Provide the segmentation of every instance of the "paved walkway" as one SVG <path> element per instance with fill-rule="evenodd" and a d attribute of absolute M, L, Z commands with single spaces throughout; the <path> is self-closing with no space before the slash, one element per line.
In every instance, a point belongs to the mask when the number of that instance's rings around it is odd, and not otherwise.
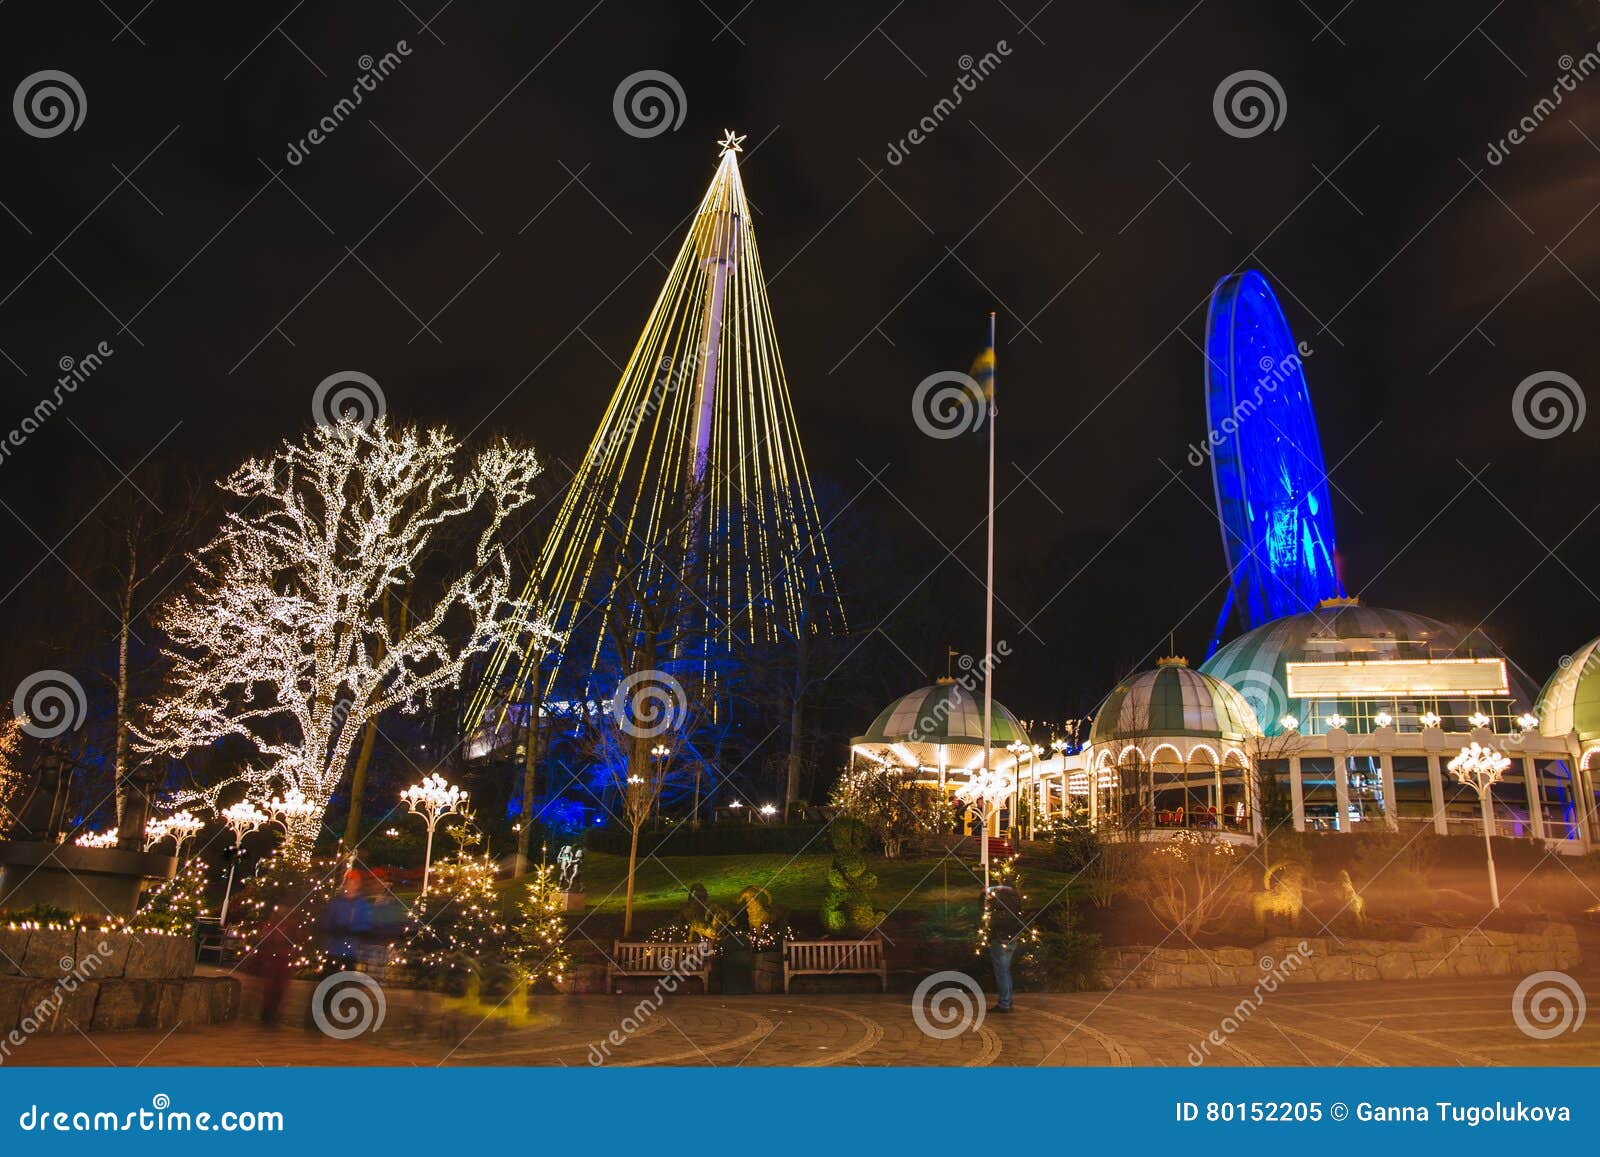
<path fill-rule="evenodd" d="M 1245 989 L 1020 995 L 1013 1015 L 988 1015 L 981 1024 L 949 1039 L 934 1039 L 917 1027 L 909 996 L 844 994 L 734 997 L 675 996 L 652 1012 L 639 1006 L 648 995 L 535 998 L 535 1022 L 521 1027 L 432 1011 L 413 1017 L 407 995 L 396 994 L 380 1032 L 341 1042 L 296 1027 L 265 1030 L 251 1021 L 191 1031 L 56 1035 L 31 1039 L 9 1062 L 26 1065 L 588 1065 L 768 1065 L 1188 1065 L 1196 1055 L 1207 1065 L 1600 1065 L 1600 1019 L 1550 1040 L 1533 1040 L 1518 1028 L 1510 1007 L 1518 976 L 1486 979 L 1298 986 L 1272 994 L 1218 1045 L 1204 1038 L 1236 1014 Z M 1578 980 L 1600 1005 L 1600 975 L 1585 972 Z"/>

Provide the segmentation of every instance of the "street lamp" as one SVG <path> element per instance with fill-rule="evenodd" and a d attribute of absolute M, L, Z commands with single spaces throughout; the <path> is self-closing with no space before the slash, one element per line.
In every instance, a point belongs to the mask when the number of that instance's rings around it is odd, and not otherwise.
<path fill-rule="evenodd" d="M 1069 802 L 1069 793 L 1065 768 L 1065 755 L 1068 744 L 1065 738 L 1058 736 L 1052 740 L 1050 745 L 1061 765 L 1062 785 L 1062 815 L 1064 819 L 1070 813 Z"/>
<path fill-rule="evenodd" d="M 1019 827 L 1018 820 L 1018 813 L 1020 809 L 1022 770 L 1022 756 L 1031 750 L 1028 745 L 1017 740 L 1007 746 L 1006 750 L 1013 755 L 1015 762 L 1014 788 L 1010 804 L 1010 827 L 1013 834 L 1017 833 Z"/>
<path fill-rule="evenodd" d="M 399 794 L 412 813 L 423 817 L 426 827 L 425 860 L 421 894 L 424 898 L 427 894 L 431 862 L 431 851 L 435 830 L 440 819 L 462 811 L 467 800 L 467 793 L 458 787 L 447 783 L 441 775 L 434 773 Z"/>
<path fill-rule="evenodd" d="M 152 845 L 162 839 L 171 837 L 175 844 L 174 856 L 182 859 L 184 845 L 204 828 L 204 822 L 186 809 L 172 814 L 159 821 L 160 831 L 151 840 Z M 147 836 L 151 835 L 150 828 L 156 824 L 147 825 Z"/>
<path fill-rule="evenodd" d="M 1492 786 L 1501 779 L 1512 763 L 1511 758 L 1496 750 L 1473 742 L 1447 763 L 1448 770 L 1461 782 L 1474 788 L 1479 795 L 1483 824 L 1492 909 L 1499 907 L 1499 895 L 1491 839 L 1491 826 L 1493 822 Z"/>
<path fill-rule="evenodd" d="M 242 851 L 242 842 L 244 838 L 270 821 L 271 817 L 250 801 L 243 800 L 221 811 L 220 816 L 234 835 L 233 855 L 231 859 L 219 920 L 219 926 L 226 926 L 232 887 L 238 859 Z"/>
<path fill-rule="evenodd" d="M 1004 797 L 1014 788 L 1015 779 L 1001 772 L 981 769 L 970 774 L 968 781 L 955 792 L 957 799 L 978 810 L 980 818 L 981 859 L 983 864 L 985 890 L 989 885 L 989 837 L 988 833 L 989 819 L 994 801 Z"/>
<path fill-rule="evenodd" d="M 151 818 L 146 825 L 144 835 L 144 850 L 148 852 L 159 842 L 167 836 L 168 822 L 162 818 Z"/>

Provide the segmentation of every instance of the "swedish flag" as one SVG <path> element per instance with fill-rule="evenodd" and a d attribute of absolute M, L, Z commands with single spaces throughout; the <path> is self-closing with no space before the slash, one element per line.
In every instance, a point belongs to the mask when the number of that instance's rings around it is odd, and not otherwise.
<path fill-rule="evenodd" d="M 995 351 L 992 345 L 982 350 L 975 359 L 968 373 L 980 387 L 986 400 L 993 400 L 995 368 Z"/>

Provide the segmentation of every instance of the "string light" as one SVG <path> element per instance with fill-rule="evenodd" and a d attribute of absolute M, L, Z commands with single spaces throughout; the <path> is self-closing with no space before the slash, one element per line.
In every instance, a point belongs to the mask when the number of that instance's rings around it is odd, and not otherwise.
<path fill-rule="evenodd" d="M 709 571 L 692 601 L 701 620 L 692 635 L 727 646 L 734 631 L 746 642 L 773 644 L 808 631 L 844 629 L 844 617 L 794 414 L 735 146 L 724 144 L 718 167 L 551 528 L 521 599 L 550 607 L 556 633 L 570 636 L 598 603 L 610 600 L 604 564 L 611 542 L 661 544 L 669 532 L 688 536 L 687 550 Z M 542 672 L 548 697 L 565 662 L 596 669 L 607 632 L 593 629 L 592 636 L 553 655 L 536 640 L 502 639 L 466 712 L 467 728 L 503 726 L 513 700 Z M 623 631 L 639 631 L 640 608 L 622 600 Z M 687 503 L 705 504 L 686 524 Z"/>
<path fill-rule="evenodd" d="M 133 730 L 139 750 L 173 757 L 232 736 L 249 741 L 267 762 L 209 787 L 180 793 L 173 802 L 215 805 L 219 791 L 240 781 L 263 793 L 278 787 L 299 793 L 305 807 L 283 812 L 288 854 L 306 865 L 331 796 L 345 774 L 355 742 L 369 722 L 393 707 L 416 712 L 431 704 L 437 692 L 457 688 L 466 662 L 497 645 L 507 633 L 548 638 L 546 626 L 510 597 L 510 564 L 497 538 L 505 520 L 534 497 L 533 484 L 541 469 L 533 453 L 499 441 L 460 467 L 460 444 L 445 431 L 391 427 L 381 418 L 317 425 L 268 457 L 248 460 L 220 483 L 232 506 L 217 537 L 193 556 L 199 580 L 164 609 L 159 624 L 171 640 L 171 691 L 154 701 L 148 726 Z M 442 530 L 480 511 L 485 513 L 457 577 L 428 601 L 414 583 L 414 563 Z M 397 632 L 387 612 L 387 595 L 403 588 L 412 612 Z"/>

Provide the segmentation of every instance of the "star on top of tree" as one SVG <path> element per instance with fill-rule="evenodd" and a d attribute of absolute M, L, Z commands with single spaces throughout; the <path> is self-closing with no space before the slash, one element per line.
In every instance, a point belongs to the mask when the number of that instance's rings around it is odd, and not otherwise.
<path fill-rule="evenodd" d="M 742 152 L 742 145 L 747 135 L 737 135 L 730 129 L 725 129 L 723 137 L 717 142 L 721 150 L 719 155 L 725 155 L 731 152 L 735 153 Z"/>

